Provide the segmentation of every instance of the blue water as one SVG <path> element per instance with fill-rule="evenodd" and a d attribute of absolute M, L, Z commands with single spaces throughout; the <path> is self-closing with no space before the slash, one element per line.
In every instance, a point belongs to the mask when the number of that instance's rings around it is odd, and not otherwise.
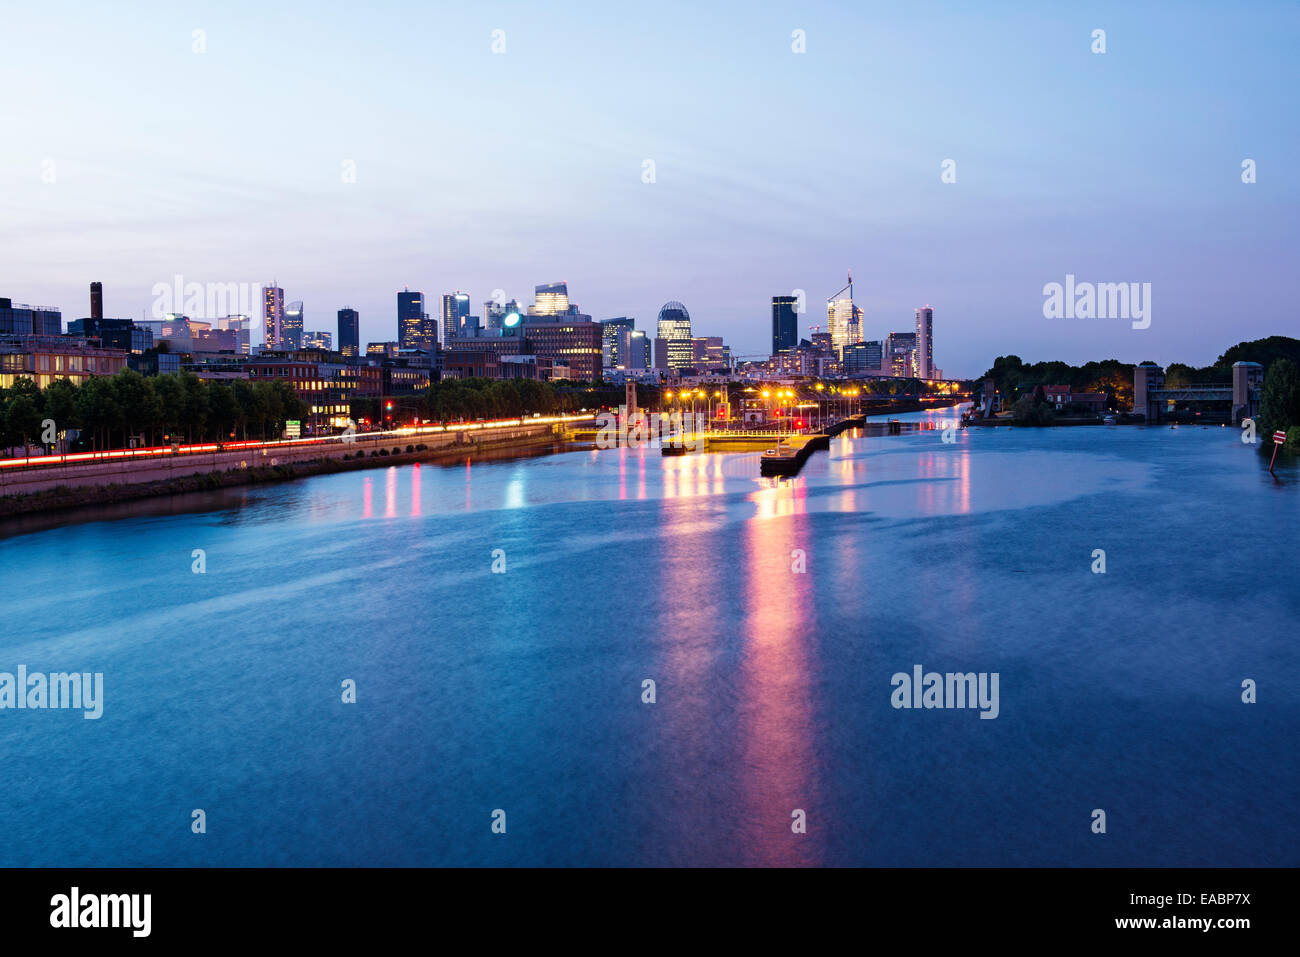
<path fill-rule="evenodd" d="M 0 865 L 579 865 L 816 864 L 855 865 L 1296 865 L 1300 710 L 1300 474 L 1283 468 L 1274 482 L 1231 428 L 970 429 L 945 445 L 939 432 L 838 439 L 794 480 L 761 480 L 755 454 L 661 457 L 656 450 L 586 451 L 500 462 L 376 469 L 130 508 L 113 520 L 10 528 L 0 547 L 5 594 L 0 670 L 104 672 L 106 708 L 97 722 L 70 711 L 0 711 Z M 918 663 L 928 670 L 1000 673 L 1000 713 L 892 708 L 890 677 Z M 1243 679 L 1258 682 L 1258 704 L 1241 702 Z M 1107 812 L 1107 834 L 1090 832 L 1094 808 Z M 190 832 L 194 808 L 206 811 L 207 834 Z M 193 549 L 206 550 L 206 575 L 192 573 Z M 807 834 L 791 833 L 793 810 L 806 812 Z M 491 833 L 493 810 L 506 811 L 506 834 Z M 656 681 L 657 703 L 640 701 L 645 678 Z M 357 703 L 341 702 L 343 680 L 356 681 Z M 1097 548 L 1106 550 L 1106 574 L 1090 571 Z M 506 573 L 493 574 L 493 550 L 504 550 Z M 794 550 L 805 552 L 806 573 L 792 572 Z"/>

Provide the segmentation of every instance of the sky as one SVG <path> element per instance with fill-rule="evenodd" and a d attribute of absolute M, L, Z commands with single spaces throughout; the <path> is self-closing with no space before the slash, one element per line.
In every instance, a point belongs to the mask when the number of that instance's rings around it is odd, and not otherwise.
<path fill-rule="evenodd" d="M 770 297 L 805 291 L 800 335 L 825 326 L 825 303 L 852 270 L 865 339 L 913 329 L 916 306 L 934 307 L 934 362 L 949 376 L 979 375 L 1001 354 L 1076 362 L 1105 358 L 1208 364 L 1238 340 L 1299 332 L 1293 283 L 1300 230 L 1297 176 L 1300 4 L 1074 4 L 932 3 L 186 3 L 0 3 L 5 48 L 0 64 L 0 297 L 62 308 L 65 321 L 88 314 L 88 283 L 103 281 L 106 315 L 138 318 L 153 311 L 156 283 L 278 283 L 305 306 L 306 328 L 334 331 L 339 307 L 359 309 L 363 342 L 396 339 L 396 291 L 423 290 L 434 313 L 442 292 L 468 291 L 476 313 L 497 288 L 527 304 L 537 283 L 567 280 L 571 299 L 595 319 L 632 315 L 652 336 L 658 308 L 671 299 L 687 304 L 696 335 L 722 335 L 738 356 L 770 351 Z M 1151 325 L 1138 330 L 1126 319 L 1045 318 L 1044 285 L 1075 281 L 1151 283 Z M 1254 160 L 1256 182 L 1242 182 L 1244 160 Z"/>

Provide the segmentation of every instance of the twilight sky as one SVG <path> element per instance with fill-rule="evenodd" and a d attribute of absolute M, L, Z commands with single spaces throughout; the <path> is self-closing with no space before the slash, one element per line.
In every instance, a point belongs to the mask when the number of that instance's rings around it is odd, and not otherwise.
<path fill-rule="evenodd" d="M 396 291 L 470 292 L 476 313 L 495 288 L 529 303 L 536 283 L 566 279 L 573 299 L 596 319 L 628 314 L 652 334 L 658 307 L 673 298 L 689 306 L 696 335 L 723 335 L 738 355 L 767 354 L 771 295 L 807 291 L 801 336 L 825 322 L 825 301 L 852 270 L 869 340 L 912 327 L 915 306 L 934 306 L 934 361 L 950 375 L 977 375 L 1005 352 L 1035 359 L 1211 362 L 1229 344 L 1269 334 L 1300 335 L 1292 283 L 1300 231 L 1296 174 L 1299 4 L 1070 4 L 1076 10 L 1044 12 L 1045 4 L 685 3 L 130 3 L 4 3 L 0 88 L 0 297 L 61 307 L 65 320 L 88 314 L 88 282 L 104 282 L 106 315 L 141 318 L 156 282 L 261 283 L 277 277 L 289 300 L 304 300 L 307 328 L 335 331 L 338 307 L 360 309 L 363 341 L 396 339 Z M 1044 283 L 1078 281 L 1152 283 L 1152 323 L 1141 331 L 1118 319 L 1044 319 Z M 1241 182 L 1245 158 L 1257 162 L 1257 183 Z M 1090 52 L 1096 28 L 1106 30 L 1106 53 Z M 940 181 L 944 160 L 955 160 L 956 183 Z M 342 161 L 355 160 L 356 182 L 342 182 Z M 805 31 L 806 53 L 791 52 L 794 30 Z M 645 159 L 655 162 L 655 183 L 641 181 Z M 194 30 L 205 30 L 206 52 L 194 53 Z M 505 53 L 493 53 L 493 30 L 504 31 Z"/>

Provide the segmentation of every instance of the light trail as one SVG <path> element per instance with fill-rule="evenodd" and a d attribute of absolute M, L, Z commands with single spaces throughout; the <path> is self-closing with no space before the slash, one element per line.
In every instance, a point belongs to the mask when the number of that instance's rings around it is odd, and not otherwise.
<path fill-rule="evenodd" d="M 527 425 L 546 424 L 591 420 L 596 417 L 587 413 L 567 416 L 543 416 L 432 425 L 408 426 L 379 431 L 294 439 L 168 445 L 97 452 L 69 453 L 0 460 L 0 470 L 122 460 L 160 458 L 219 452 L 264 449 L 283 449 L 316 445 L 344 444 L 348 445 L 394 438 Z"/>

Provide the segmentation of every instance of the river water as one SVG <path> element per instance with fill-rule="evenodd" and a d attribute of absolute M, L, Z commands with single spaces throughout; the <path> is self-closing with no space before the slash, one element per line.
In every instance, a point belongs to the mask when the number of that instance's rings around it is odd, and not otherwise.
<path fill-rule="evenodd" d="M 0 526 L 4 605 L 0 671 L 103 672 L 103 717 L 86 721 L 78 711 L 0 709 L 5 785 L 0 801 L 0 865 L 1291 865 L 1300 864 L 1296 743 L 1300 736 L 1300 474 L 1281 467 L 1275 481 L 1231 428 L 1090 428 L 979 430 L 839 437 L 794 480 L 760 479 L 757 454 L 661 456 L 656 449 L 584 451 L 501 461 L 376 469 L 130 506 L 94 522 L 85 514 Z M 892 677 L 923 671 L 998 674 L 997 718 L 971 708 L 894 708 Z M 954 410 L 903 417 L 944 424 Z M 192 832 L 193 810 L 204 811 L 207 833 Z M 1245 680 L 1256 682 L 1257 703 L 1242 702 Z M 343 682 L 355 681 L 356 703 L 343 703 Z"/>

